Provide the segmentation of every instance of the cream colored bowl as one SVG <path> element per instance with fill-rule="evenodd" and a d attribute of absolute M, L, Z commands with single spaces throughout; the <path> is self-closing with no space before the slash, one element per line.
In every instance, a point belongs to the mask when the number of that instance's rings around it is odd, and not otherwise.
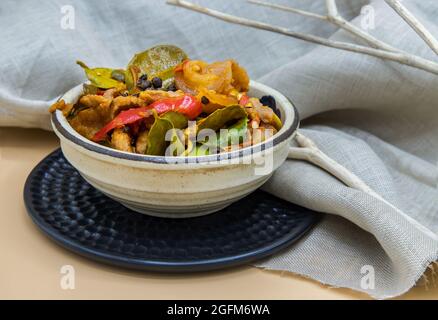
<path fill-rule="evenodd" d="M 178 157 L 150 156 L 123 152 L 97 144 L 83 137 L 73 129 L 60 111 L 56 111 L 52 117 L 52 125 L 55 132 L 60 139 L 62 151 L 67 160 L 79 171 L 86 181 L 105 194 L 131 209 L 138 212 L 155 216 L 176 218 L 200 216 L 220 210 L 260 187 L 287 158 L 290 141 L 293 137 L 298 126 L 298 114 L 290 101 L 277 91 L 259 83 L 251 81 L 249 95 L 259 97 L 271 94 L 276 100 L 283 123 L 282 129 L 270 139 L 258 145 L 232 152 L 196 157 Z M 82 85 L 78 85 L 66 93 L 62 98 L 68 103 L 75 103 L 82 93 Z M 169 159 L 173 161 L 178 163 L 170 163 Z"/>

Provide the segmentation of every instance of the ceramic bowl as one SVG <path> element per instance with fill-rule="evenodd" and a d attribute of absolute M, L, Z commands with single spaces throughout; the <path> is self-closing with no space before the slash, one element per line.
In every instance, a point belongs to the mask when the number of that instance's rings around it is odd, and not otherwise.
<path fill-rule="evenodd" d="M 79 134 L 73 129 L 60 110 L 52 114 L 52 126 L 60 141 L 62 152 L 71 165 L 77 169 L 87 182 L 108 196 L 134 211 L 155 216 L 177 218 L 200 216 L 217 211 L 240 199 L 260 187 L 287 158 L 290 142 L 296 131 L 299 122 L 297 112 L 289 100 L 278 91 L 251 80 L 249 95 L 257 97 L 270 94 L 275 98 L 284 126 L 271 138 L 260 144 L 231 152 L 195 157 L 171 157 L 142 155 L 120 151 L 92 142 Z M 67 103 L 75 103 L 82 94 L 83 86 L 79 85 L 66 93 L 62 98 Z"/>

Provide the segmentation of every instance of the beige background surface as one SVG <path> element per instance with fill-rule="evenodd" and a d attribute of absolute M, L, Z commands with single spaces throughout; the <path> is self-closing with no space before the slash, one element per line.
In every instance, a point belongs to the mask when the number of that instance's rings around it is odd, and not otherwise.
<path fill-rule="evenodd" d="M 41 233 L 28 217 L 22 199 L 22 192 L 26 177 L 34 166 L 59 145 L 55 134 L 38 130 L 7 128 L 0 128 L 0 299 L 166 299 L 367 299 L 366 295 L 343 289 L 330 288 L 300 276 L 260 270 L 252 267 L 241 267 L 225 271 L 188 275 L 175 275 L 139 272 L 112 267 L 90 261 L 67 251 L 51 241 Z M 432 274 L 428 273 L 429 285 L 419 285 L 403 296 L 402 299 L 438 299 L 438 289 L 432 281 Z M 60 285 L 61 274 L 60 270 L 63 265 L 71 265 L 75 268 L 76 286 L 75 290 L 63 290 Z"/>

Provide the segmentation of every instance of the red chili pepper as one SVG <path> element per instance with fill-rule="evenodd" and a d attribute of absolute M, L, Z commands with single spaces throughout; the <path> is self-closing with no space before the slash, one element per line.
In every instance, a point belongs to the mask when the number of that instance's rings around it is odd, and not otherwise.
<path fill-rule="evenodd" d="M 169 111 L 173 111 L 181 113 L 188 117 L 190 120 L 196 118 L 202 111 L 202 104 L 194 96 L 188 95 L 181 96 L 183 97 L 169 98 L 159 100 L 145 107 L 135 108 L 129 109 L 121 112 L 111 121 L 107 124 L 93 136 L 92 140 L 96 142 L 104 140 L 108 132 L 118 127 L 121 127 L 135 122 L 153 115 L 153 108 L 159 115 Z"/>
<path fill-rule="evenodd" d="M 202 106 L 199 100 L 192 96 L 187 94 L 180 97 L 172 98 L 168 98 L 156 101 L 147 107 L 152 108 L 156 110 L 158 114 L 161 114 L 169 111 L 173 111 L 181 113 L 191 120 L 196 118 L 202 111 Z"/>
<path fill-rule="evenodd" d="M 246 106 L 246 105 L 249 101 L 249 97 L 245 94 L 243 94 L 240 99 L 239 101 L 239 105 L 244 106 L 242 107 Z"/>
<path fill-rule="evenodd" d="M 93 136 L 92 140 L 96 142 L 101 141 L 105 139 L 108 132 L 118 127 L 122 127 L 122 126 L 130 124 L 147 117 L 151 116 L 153 113 L 151 109 L 147 107 L 142 107 L 136 108 L 126 110 L 119 113 L 113 120 L 108 123 L 100 130 Z"/>

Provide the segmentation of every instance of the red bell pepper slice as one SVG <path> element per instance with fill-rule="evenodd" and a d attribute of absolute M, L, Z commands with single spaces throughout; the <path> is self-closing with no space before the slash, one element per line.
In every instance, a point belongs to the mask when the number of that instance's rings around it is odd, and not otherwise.
<path fill-rule="evenodd" d="M 173 111 L 181 113 L 191 120 L 195 119 L 202 111 L 202 105 L 198 99 L 191 95 L 185 94 L 184 96 L 173 98 L 168 98 L 156 101 L 148 106 L 148 107 L 156 110 L 158 114 L 161 114 L 169 111 Z"/>
<path fill-rule="evenodd" d="M 108 132 L 116 128 L 133 123 L 144 118 L 150 117 L 153 113 L 151 109 L 147 107 L 141 107 L 139 108 L 134 108 L 123 111 L 118 114 L 113 120 L 108 123 L 93 136 L 92 140 L 96 142 L 101 141 L 105 139 Z"/>
<path fill-rule="evenodd" d="M 138 121 L 153 115 L 153 109 L 159 114 L 162 114 L 169 111 L 173 111 L 181 113 L 188 117 L 190 120 L 196 118 L 202 111 L 202 104 L 193 96 L 187 94 L 183 96 L 174 98 L 168 98 L 156 101 L 148 106 L 129 109 L 121 112 L 111 121 L 107 124 L 93 136 L 92 140 L 96 142 L 104 140 L 108 132 L 118 127 L 121 127 Z"/>

